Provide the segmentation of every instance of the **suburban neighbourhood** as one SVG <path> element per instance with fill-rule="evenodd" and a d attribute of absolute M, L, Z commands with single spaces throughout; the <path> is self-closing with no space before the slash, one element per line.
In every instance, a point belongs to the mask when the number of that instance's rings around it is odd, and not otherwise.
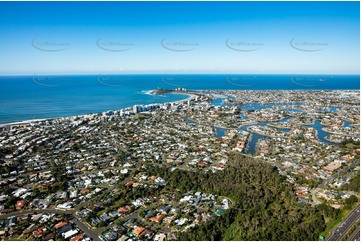
<path fill-rule="evenodd" d="M 166 168 L 170 171 L 181 170 L 203 173 L 215 173 L 226 168 L 230 152 L 237 152 L 261 162 L 272 164 L 278 171 L 294 188 L 294 195 L 298 202 L 307 206 L 326 204 L 336 209 L 355 206 L 359 199 L 359 192 L 347 188 L 359 176 L 360 96 L 358 91 L 189 91 L 184 89 L 176 91 L 191 96 L 186 100 L 165 104 L 139 105 L 124 109 L 86 115 L 33 121 L 0 126 L 1 189 L 0 194 L 0 239 L 5 240 L 56 240 L 79 241 L 102 240 L 107 241 L 122 240 L 177 240 L 177 235 L 223 215 L 226 211 L 234 206 L 232 198 L 190 189 L 186 193 L 169 188 L 167 178 L 159 176 L 153 171 L 159 168 Z"/>

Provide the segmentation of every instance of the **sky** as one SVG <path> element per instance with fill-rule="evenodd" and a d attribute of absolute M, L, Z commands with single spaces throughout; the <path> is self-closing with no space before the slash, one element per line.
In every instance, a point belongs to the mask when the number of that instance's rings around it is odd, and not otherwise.
<path fill-rule="evenodd" d="M 152 73 L 163 73 L 206 74 L 210 73 L 268 74 L 360 74 L 360 25 L 359 2 L 0 2 L 0 75 L 47 74 Z"/>

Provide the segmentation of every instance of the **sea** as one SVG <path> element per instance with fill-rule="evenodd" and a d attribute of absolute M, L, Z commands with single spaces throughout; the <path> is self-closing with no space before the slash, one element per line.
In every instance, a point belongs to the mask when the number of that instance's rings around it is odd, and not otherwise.
<path fill-rule="evenodd" d="M 118 75 L 102 74 L 100 75 L 40 75 L 18 76 L 0 76 L 0 124 L 4 124 L 29 120 L 81 115 L 121 109 L 138 105 L 144 105 L 154 103 L 172 102 L 188 98 L 187 94 L 175 94 L 169 93 L 162 95 L 151 95 L 150 91 L 158 88 L 171 89 L 181 88 L 188 90 L 360 90 L 360 75 L 239 75 L 235 74 L 225 75 L 161 75 L 157 74 L 151 75 Z"/>

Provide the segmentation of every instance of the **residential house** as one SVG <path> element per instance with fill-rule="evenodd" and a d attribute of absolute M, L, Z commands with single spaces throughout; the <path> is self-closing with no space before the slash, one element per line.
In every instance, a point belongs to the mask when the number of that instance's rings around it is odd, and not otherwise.
<path fill-rule="evenodd" d="M 23 200 L 18 200 L 16 203 L 16 210 L 19 210 L 23 208 L 27 202 L 26 200 L 22 199 Z"/>
<path fill-rule="evenodd" d="M 152 238 L 153 232 L 153 231 L 149 229 L 145 229 L 141 234 L 140 232 L 139 238 L 147 238 L 148 240 Z"/>
<path fill-rule="evenodd" d="M 154 240 L 157 241 L 164 241 L 166 237 L 167 236 L 163 233 L 155 235 Z"/>
<path fill-rule="evenodd" d="M 42 237 L 47 231 L 47 228 L 43 226 L 37 229 L 38 230 L 33 231 L 33 236 L 36 238 Z"/>
<path fill-rule="evenodd" d="M 26 228 L 23 232 L 24 233 L 30 233 L 34 231 L 38 228 L 35 224 L 32 224 Z"/>
<path fill-rule="evenodd" d="M 54 229 L 59 229 L 64 226 L 68 224 L 68 222 L 64 221 L 62 221 L 58 223 L 54 226 L 56 228 Z"/>
<path fill-rule="evenodd" d="M 164 216 L 160 215 L 156 217 L 151 217 L 150 220 L 157 223 L 161 223 L 163 219 L 163 217 Z"/>
<path fill-rule="evenodd" d="M 171 205 L 170 207 L 169 205 L 158 209 L 162 214 L 168 214 L 171 209 Z"/>
<path fill-rule="evenodd" d="M 55 231 L 59 234 L 60 234 L 68 232 L 68 231 L 72 230 L 72 225 L 70 224 L 66 224 L 68 225 L 65 225 Z"/>
<path fill-rule="evenodd" d="M 139 226 L 135 226 L 134 231 L 134 235 L 139 237 L 139 235 L 146 229 L 143 227 Z"/>
<path fill-rule="evenodd" d="M 67 239 L 75 235 L 79 232 L 78 230 L 74 229 L 75 230 L 70 230 L 66 232 L 62 233 L 62 237 L 65 239 Z"/>

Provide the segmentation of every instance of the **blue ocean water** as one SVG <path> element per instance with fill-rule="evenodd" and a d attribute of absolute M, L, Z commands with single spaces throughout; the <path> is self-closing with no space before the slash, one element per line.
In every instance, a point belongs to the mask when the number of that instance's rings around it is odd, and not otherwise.
<path fill-rule="evenodd" d="M 107 75 L 98 75 L 50 76 L 41 75 L 27 76 L 0 76 L 0 124 L 34 119 L 59 117 L 85 114 L 120 109 L 138 104 L 162 103 L 185 99 L 187 95 L 180 94 L 148 95 L 147 91 L 159 88 L 173 89 L 179 87 L 191 90 L 309 90 L 360 90 L 360 75 L 354 75 L 265 75 Z"/>

